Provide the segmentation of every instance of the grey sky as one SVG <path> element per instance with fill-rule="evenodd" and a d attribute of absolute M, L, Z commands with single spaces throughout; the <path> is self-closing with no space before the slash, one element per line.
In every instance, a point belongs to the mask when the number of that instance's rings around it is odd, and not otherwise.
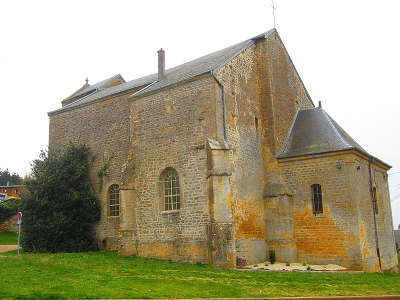
<path fill-rule="evenodd" d="M 234 44 L 273 28 L 271 2 L 267 0 L 173 1 L 16 1 L 0 1 L 0 50 L 1 122 L 2 144 L 0 148 L 0 168 L 24 174 L 29 171 L 29 164 L 48 143 L 48 118 L 46 113 L 61 106 L 60 101 L 79 88 L 87 77 L 93 83 L 120 73 L 128 80 L 157 72 L 157 50 L 162 47 L 166 50 L 166 64 L 168 68 Z M 399 37 L 400 21 L 400 1 L 392 0 L 373 1 L 363 0 L 275 0 L 277 28 L 314 102 L 321 100 L 324 108 L 357 142 L 373 155 L 393 166 L 389 180 L 391 186 L 392 204 L 395 225 L 400 223 L 400 141 L 398 77 L 400 45 Z"/>

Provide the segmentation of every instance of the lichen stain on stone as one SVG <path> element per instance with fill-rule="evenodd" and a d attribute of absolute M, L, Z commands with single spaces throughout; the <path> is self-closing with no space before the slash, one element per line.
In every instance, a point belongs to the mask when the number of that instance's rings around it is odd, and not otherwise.
<path fill-rule="evenodd" d="M 232 207 L 232 194 L 230 192 L 227 194 L 226 203 L 226 208 L 227 210 L 231 211 Z"/>
<path fill-rule="evenodd" d="M 263 220 L 263 216 L 262 201 L 260 200 L 255 201 L 255 203 L 249 199 L 242 199 L 237 201 L 234 209 L 234 219 L 236 234 L 236 239 L 243 239 L 256 238 L 260 239 L 265 238 L 265 229 Z"/>
<path fill-rule="evenodd" d="M 361 223 L 359 231 L 360 239 L 360 244 L 362 253 L 362 257 L 365 258 L 370 257 L 371 255 L 371 253 L 368 247 L 366 239 L 366 233 L 364 224 Z"/>
<path fill-rule="evenodd" d="M 326 255 L 331 255 L 349 258 L 347 249 L 356 244 L 356 238 L 349 232 L 342 230 L 335 225 L 335 221 L 331 217 L 328 206 L 324 206 L 324 212 L 322 217 L 314 216 L 312 212 L 311 206 L 307 206 L 305 213 L 294 211 L 293 212 L 295 223 L 295 240 L 298 248 L 299 258 L 303 257 L 305 255 L 310 255 L 317 258 Z"/>
<path fill-rule="evenodd" d="M 157 244 L 153 243 L 151 244 L 142 246 L 139 251 L 139 255 L 143 257 L 165 258 L 169 258 L 176 254 L 176 249 L 172 244 L 168 243 L 159 243 Z"/>
<path fill-rule="evenodd" d="M 263 145 L 262 148 L 262 152 L 264 167 L 265 170 L 269 171 L 273 171 L 278 169 L 278 163 L 274 158 L 274 156 L 269 147 L 265 145 Z"/>
<path fill-rule="evenodd" d="M 181 252 L 185 254 L 187 256 L 202 257 L 206 257 L 207 255 L 207 249 L 205 246 L 195 245 L 187 245 L 182 247 Z"/>
<path fill-rule="evenodd" d="M 246 84 L 250 79 L 254 73 L 253 69 L 255 57 L 254 47 L 250 47 L 238 55 L 231 61 L 218 71 L 216 72 L 216 76 L 221 83 L 223 84 L 227 91 L 231 91 L 238 95 L 240 85 L 239 83 L 242 79 Z"/>

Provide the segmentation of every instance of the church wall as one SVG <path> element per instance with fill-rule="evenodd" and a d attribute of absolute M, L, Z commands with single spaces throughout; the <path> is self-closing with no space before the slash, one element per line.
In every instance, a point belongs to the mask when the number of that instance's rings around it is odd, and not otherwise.
<path fill-rule="evenodd" d="M 126 159 L 129 142 L 129 106 L 127 101 L 128 93 L 107 98 L 103 100 L 97 101 L 85 106 L 81 106 L 58 113 L 50 115 L 50 126 L 49 147 L 54 148 L 61 149 L 70 143 L 79 144 L 85 144 L 90 147 L 91 158 L 90 160 L 89 175 L 95 195 L 99 199 L 102 210 L 100 220 L 96 226 L 96 234 L 100 248 L 113 249 L 117 249 L 118 241 L 119 217 L 112 217 L 108 215 L 107 190 L 111 184 L 121 184 L 123 174 L 121 169 Z M 109 167 L 106 172 L 106 175 L 101 178 L 97 175 L 98 171 L 102 169 L 109 161 Z"/>
<path fill-rule="evenodd" d="M 293 206 L 292 211 L 294 222 L 294 237 L 297 248 L 297 261 L 319 264 L 333 263 L 354 269 L 362 269 L 361 260 L 362 259 L 359 240 L 358 212 L 359 206 L 357 201 L 354 197 L 349 183 L 354 170 L 354 160 L 351 154 L 332 153 L 323 155 L 306 156 L 297 158 L 279 160 L 281 173 L 293 198 Z M 320 184 L 322 192 L 323 214 L 313 215 L 312 204 L 312 184 Z"/>
<path fill-rule="evenodd" d="M 217 80 L 223 85 L 226 100 L 228 145 L 233 149 L 232 167 L 233 173 L 230 179 L 232 189 L 233 217 L 235 225 L 236 247 L 236 256 L 245 259 L 249 262 L 259 262 L 265 260 L 267 251 L 264 209 L 264 200 L 263 196 L 265 184 L 271 182 L 275 183 L 280 181 L 277 163 L 275 157 L 277 142 L 279 148 L 288 134 L 295 115 L 298 108 L 313 107 L 295 70 L 278 37 L 273 35 L 266 40 L 257 41 L 254 45 L 239 54 L 216 73 Z M 282 231 L 282 235 L 287 234 Z"/>
<path fill-rule="evenodd" d="M 357 156 L 354 161 L 353 173 L 351 179 L 351 184 L 354 195 L 359 202 L 359 221 L 360 245 L 363 263 L 363 269 L 366 271 L 380 271 L 379 262 L 376 249 L 377 247 L 375 233 L 375 228 L 372 197 L 370 191 L 370 179 L 369 164 L 368 160 Z M 392 231 L 393 226 L 391 212 L 386 170 L 373 163 L 371 163 L 372 186 L 376 188 L 377 194 L 377 199 L 378 213 L 376 216 L 378 238 L 382 270 L 388 270 L 397 265 L 397 257 L 394 246 L 394 241 Z"/>
<path fill-rule="evenodd" d="M 261 106 L 260 80 L 266 76 L 259 72 L 257 64 L 260 52 L 255 46 L 251 46 L 218 71 L 216 76 L 224 88 L 226 102 L 227 120 L 227 141 L 232 151 L 232 168 L 233 172 L 229 179 L 231 186 L 232 199 L 231 200 L 236 242 L 236 257 L 245 259 L 250 263 L 264 261 L 266 252 L 265 243 L 265 235 L 263 215 L 263 204 L 262 191 L 264 183 L 264 176 L 261 146 L 261 131 L 263 127 L 264 117 Z"/>
<path fill-rule="evenodd" d="M 376 220 L 377 220 L 378 236 L 379 245 L 381 260 L 381 265 L 383 270 L 389 270 L 398 265 L 398 257 L 396 251 L 393 230 L 393 222 L 388 183 L 388 175 L 386 171 L 374 166 L 372 172 L 373 181 L 375 185 L 377 193 L 377 202 L 378 212 Z"/>
<path fill-rule="evenodd" d="M 146 96 L 131 99 L 130 108 L 130 118 L 131 134 L 129 138 L 133 169 L 133 175 L 130 184 L 138 195 L 134 206 L 136 230 L 137 255 L 145 257 L 154 257 L 179 261 L 200 262 L 208 263 L 208 250 L 207 227 L 210 222 L 207 171 L 207 155 L 205 147 L 206 137 L 217 135 L 216 108 L 217 84 L 213 78 L 208 75 L 186 83 L 182 83 Z M 164 211 L 163 204 L 163 197 L 160 184 L 160 175 L 167 167 L 176 169 L 179 176 L 181 208 L 175 211 Z"/>
<path fill-rule="evenodd" d="M 271 87 L 269 91 L 273 108 L 274 132 L 275 135 L 274 146 L 275 153 L 279 153 L 285 142 L 298 109 L 302 109 L 313 108 L 314 106 L 283 44 L 278 35 L 276 33 L 268 38 L 267 42 L 268 70 Z"/>

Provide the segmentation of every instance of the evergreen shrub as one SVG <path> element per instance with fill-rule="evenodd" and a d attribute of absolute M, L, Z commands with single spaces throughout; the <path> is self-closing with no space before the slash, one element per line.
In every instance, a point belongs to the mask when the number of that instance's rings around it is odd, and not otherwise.
<path fill-rule="evenodd" d="M 32 164 L 32 175 L 26 179 L 26 185 L 29 193 L 23 196 L 23 204 L 22 208 L 23 218 L 22 226 L 23 236 L 22 245 L 25 252 L 78 252 L 96 249 L 94 238 L 94 224 L 100 219 L 100 207 L 93 193 L 88 176 L 88 166 L 89 148 L 84 145 L 77 146 L 70 144 L 64 151 L 58 152 L 51 149 L 41 152 L 39 159 L 34 160 Z"/>
<path fill-rule="evenodd" d="M 20 206 L 21 204 L 21 200 L 17 199 L 9 199 L 11 200 L 4 201 L 0 201 L 0 224 L 1 224 L 5 221 L 12 216 L 17 214 Z"/>

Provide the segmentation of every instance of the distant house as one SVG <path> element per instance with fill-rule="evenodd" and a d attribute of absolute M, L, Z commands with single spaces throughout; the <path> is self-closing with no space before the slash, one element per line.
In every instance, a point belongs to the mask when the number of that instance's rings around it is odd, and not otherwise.
<path fill-rule="evenodd" d="M 9 185 L 5 186 L 0 186 L 0 201 L 6 201 L 10 199 L 21 199 L 20 194 L 27 191 L 24 185 Z"/>

